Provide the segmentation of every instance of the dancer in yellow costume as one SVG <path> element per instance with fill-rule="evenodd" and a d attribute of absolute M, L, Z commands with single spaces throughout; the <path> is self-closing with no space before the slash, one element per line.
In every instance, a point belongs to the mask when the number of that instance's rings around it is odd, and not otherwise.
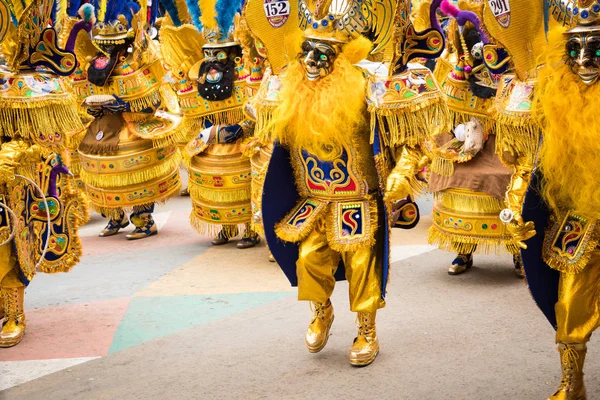
<path fill-rule="evenodd" d="M 600 149 L 600 127 L 597 123 L 597 107 L 600 91 L 598 80 L 600 73 L 600 8 L 595 1 L 551 2 L 550 11 L 567 29 L 559 27 L 549 33 L 548 47 L 541 60 L 543 64 L 538 73 L 538 80 L 535 87 L 534 114 L 542 126 L 543 136 L 537 167 L 523 206 L 523 225 L 514 228 L 516 238 L 527 246 L 522 255 L 527 280 L 534 299 L 555 330 L 562 369 L 562 378 L 558 388 L 549 400 L 587 400 L 584 382 L 584 365 L 588 341 L 600 324 L 600 254 L 598 248 L 598 222 L 600 215 L 598 200 L 600 193 L 597 177 L 599 165 L 598 156 Z"/>
<path fill-rule="evenodd" d="M 517 161 L 512 154 L 501 149 L 503 154 L 498 155 L 497 139 L 493 128 L 492 107 L 502 72 L 487 66 L 485 56 L 489 58 L 490 52 L 484 54 L 484 47 L 492 45 L 481 22 L 483 3 L 460 1 L 459 8 L 444 0 L 441 9 L 452 18 L 447 31 L 447 49 L 437 64 L 435 73 L 445 92 L 452 117 L 453 135 L 444 134 L 436 138 L 437 147 L 432 162 L 429 189 L 435 196 L 433 211 L 433 224 L 429 231 L 429 242 L 447 251 L 453 251 L 458 254 L 448 269 L 448 274 L 457 275 L 467 271 L 473 264 L 474 251 L 485 253 L 506 250 L 513 255 L 516 276 L 523 277 L 518 248 L 506 226 L 500 219 L 500 213 L 505 207 L 504 198 L 514 170 L 510 168 Z"/>
<path fill-rule="evenodd" d="M 180 86 L 178 94 L 186 131 L 195 133 L 195 137 L 185 148 L 184 157 L 189 173 L 189 188 L 193 208 L 190 218 L 192 224 L 200 234 L 210 234 L 214 245 L 223 245 L 244 230 L 242 238 L 237 244 L 238 248 L 243 249 L 255 246 L 261 239 L 252 228 L 251 187 L 251 168 L 249 158 L 243 154 L 243 140 L 253 135 L 254 123 L 244 115 L 243 107 L 247 99 L 245 72 L 240 43 L 234 40 L 232 31 L 234 16 L 241 6 L 241 1 L 220 0 L 216 2 L 189 0 L 186 11 L 176 2 L 163 2 L 174 28 L 163 29 L 162 40 L 163 52 L 178 71 Z"/>
<path fill-rule="evenodd" d="M 10 347 L 19 344 L 25 334 L 26 320 L 23 305 L 25 288 L 38 270 L 48 273 L 67 272 L 78 262 L 81 255 L 81 244 L 76 232 L 87 213 L 83 199 L 76 192 L 68 169 L 62 162 L 70 135 L 83 129 L 77 114 L 74 100 L 60 76 L 66 76 L 73 72 L 77 61 L 71 47 L 64 50 L 56 45 L 57 33 L 51 25 L 50 17 L 54 1 L 38 0 L 12 3 L 0 0 L 0 46 L 3 62 L 0 69 L 0 317 L 2 324 L 0 335 L 0 347 Z"/>
<path fill-rule="evenodd" d="M 267 130 L 277 139 L 265 181 L 262 209 L 265 231 L 270 250 L 292 284 L 298 286 L 298 300 L 311 301 L 314 311 L 305 339 L 309 352 L 319 352 L 326 346 L 334 317 L 331 296 L 337 279 L 347 279 L 349 283 L 350 310 L 357 313 L 358 333 L 350 349 L 349 362 L 355 366 L 366 366 L 373 362 L 380 351 L 375 322 L 377 310 L 384 307 L 389 268 L 390 209 L 393 203 L 423 188 L 415 176 L 421 168 L 422 146 L 429 138 L 428 133 L 440 130 L 447 115 L 443 94 L 429 70 L 423 67 L 407 68 L 408 60 L 427 54 L 436 58 L 443 49 L 444 39 L 433 10 L 430 30 L 415 32 L 408 19 L 409 2 L 385 2 L 323 2 L 313 8 L 304 2 L 300 3 L 300 26 L 304 31 L 300 48 L 286 47 L 289 63 L 281 78 L 280 99 Z M 262 29 L 251 28 L 269 50 L 273 22 L 271 13 L 285 10 L 262 10 Z M 368 56 L 382 52 L 385 63 L 362 62 L 364 69 L 355 65 Z M 360 35 L 370 33 L 374 43 Z M 365 19 L 354 19 L 356 15 L 370 16 Z"/>
<path fill-rule="evenodd" d="M 86 68 L 81 68 L 72 81 L 74 91 L 94 118 L 78 148 L 82 166 L 81 177 L 92 206 L 110 220 L 100 236 L 113 236 L 129 224 L 125 211 L 132 211 L 130 219 L 136 228 L 126 237 L 130 239 L 141 239 L 157 234 L 157 227 L 152 217 L 154 205 L 177 193 L 181 185 L 178 168 L 181 158 L 175 141 L 181 133 L 181 118 L 162 110 L 163 102 L 161 89 L 166 71 L 149 33 L 152 22 L 156 15 L 158 4 L 150 5 L 142 0 L 141 4 L 119 0 L 109 0 L 99 3 L 98 16 L 93 32 L 93 45 L 98 49 L 79 58 L 90 61 Z M 89 49 L 89 36 L 78 35 L 76 49 Z"/>

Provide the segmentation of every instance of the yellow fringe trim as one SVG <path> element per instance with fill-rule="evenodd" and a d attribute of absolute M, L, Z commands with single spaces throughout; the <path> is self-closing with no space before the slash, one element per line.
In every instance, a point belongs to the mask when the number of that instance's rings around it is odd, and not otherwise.
<path fill-rule="evenodd" d="M 501 239 L 485 237 L 480 237 L 452 234 L 440 230 L 434 224 L 429 228 L 428 235 L 428 243 L 437 247 L 442 250 L 462 254 L 480 253 L 487 254 L 493 253 L 498 254 L 506 249 L 511 254 L 518 254 L 520 249 L 511 239 Z"/>
<path fill-rule="evenodd" d="M 449 109 L 449 123 L 452 130 L 457 126 L 465 123 L 471 121 L 472 118 L 476 118 L 481 124 L 485 131 L 488 132 L 492 129 L 493 125 L 493 119 L 486 115 L 472 114 L 460 111 Z"/>
<path fill-rule="evenodd" d="M 432 161 L 430 167 L 430 171 L 441 176 L 450 177 L 454 175 L 454 164 L 453 160 L 439 156 L 435 156 Z"/>
<path fill-rule="evenodd" d="M 189 185 L 189 191 L 192 198 L 210 201 L 220 203 L 229 203 L 250 200 L 251 196 L 251 189 L 250 184 L 246 188 L 234 190 L 230 190 L 214 188 L 208 188 L 197 185 Z"/>
<path fill-rule="evenodd" d="M 426 187 L 426 183 L 421 181 L 417 179 L 416 175 L 412 174 L 409 177 L 408 175 L 404 181 L 403 179 L 402 185 L 404 186 L 405 192 L 409 193 L 410 196 L 414 199 L 418 197 L 425 192 Z"/>
<path fill-rule="evenodd" d="M 151 107 L 155 107 L 162 100 L 160 92 L 158 88 L 157 88 L 146 95 L 138 98 L 132 99 L 127 100 L 130 106 L 131 112 L 139 112 L 143 110 Z"/>
<path fill-rule="evenodd" d="M 39 144 L 39 134 L 46 136 L 57 133 L 72 132 L 80 131 L 84 128 L 78 115 L 71 97 L 67 101 L 63 100 L 50 100 L 38 101 L 32 100 L 20 102 L 13 99 L 0 99 L 0 128 L 4 136 L 14 137 L 19 136 L 27 138 Z M 52 142 L 44 142 L 43 144 L 52 146 Z"/>
<path fill-rule="evenodd" d="M 540 142 L 541 130 L 531 117 L 516 116 L 498 113 L 496 114 L 493 129 L 496 135 L 496 152 L 504 164 L 511 165 L 501 156 L 508 148 L 519 155 L 523 155 L 533 164 L 536 160 Z"/>
<path fill-rule="evenodd" d="M 452 210 L 465 211 L 473 213 L 498 213 L 505 208 L 504 201 L 489 195 L 478 195 L 471 191 L 464 194 L 453 191 L 444 190 L 434 193 L 434 199 L 442 204 L 444 208 Z"/>
<path fill-rule="evenodd" d="M 273 113 L 277 106 L 261 104 L 255 104 L 256 118 L 254 137 L 262 143 L 269 143 L 273 141 L 273 139 L 271 136 L 271 132 L 266 129 L 271 121 L 273 117 Z"/>
<path fill-rule="evenodd" d="M 193 211 L 190 215 L 190 223 L 192 227 L 196 230 L 199 235 L 204 236 L 216 237 L 221 231 L 228 239 L 241 235 L 239 234 L 245 230 L 246 224 L 222 225 L 224 224 L 213 224 L 199 218 L 197 216 Z"/>
<path fill-rule="evenodd" d="M 93 174 L 81 169 L 80 177 L 83 182 L 93 187 L 109 189 L 109 188 L 122 187 L 143 183 L 170 174 L 181 162 L 182 159 L 180 151 L 176 151 L 171 157 L 157 165 L 133 172 L 124 172 L 113 174 Z"/>
<path fill-rule="evenodd" d="M 368 109 L 371 114 L 371 143 L 374 139 L 375 126 L 378 126 L 384 145 L 389 146 L 397 146 L 407 144 L 411 146 L 415 146 L 429 139 L 433 136 L 441 132 L 449 129 L 447 122 L 449 120 L 448 109 L 443 98 L 424 99 L 422 102 L 398 109 L 389 108 L 383 109 L 370 105 Z"/>

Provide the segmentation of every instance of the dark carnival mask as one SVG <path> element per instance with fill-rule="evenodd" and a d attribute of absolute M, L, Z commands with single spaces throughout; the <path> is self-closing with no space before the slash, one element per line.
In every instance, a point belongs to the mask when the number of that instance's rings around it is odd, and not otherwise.
<path fill-rule="evenodd" d="M 93 59 L 88 69 L 88 81 L 97 86 L 104 86 L 108 80 L 115 68 L 121 60 L 127 53 L 127 50 L 130 44 L 128 41 L 127 43 L 115 45 L 116 44 L 103 44 L 95 43 L 102 51 L 102 53 L 98 53 Z"/>
<path fill-rule="evenodd" d="M 591 85 L 597 81 L 600 71 L 600 32 L 573 32 L 570 36 L 566 44 L 566 62 L 573 73 L 577 75 L 584 84 Z"/>
<path fill-rule="evenodd" d="M 231 97 L 233 92 L 233 85 L 236 78 L 236 62 L 240 62 L 241 53 L 241 49 L 239 45 L 234 46 L 209 48 L 204 49 L 205 60 L 200 67 L 198 78 L 198 91 L 201 97 L 210 101 L 218 101 L 227 99 Z"/>
<path fill-rule="evenodd" d="M 302 51 L 300 61 L 305 70 L 308 80 L 313 81 L 326 76 L 332 72 L 335 59 L 338 53 L 338 49 L 332 44 L 314 39 L 307 39 L 302 44 Z"/>

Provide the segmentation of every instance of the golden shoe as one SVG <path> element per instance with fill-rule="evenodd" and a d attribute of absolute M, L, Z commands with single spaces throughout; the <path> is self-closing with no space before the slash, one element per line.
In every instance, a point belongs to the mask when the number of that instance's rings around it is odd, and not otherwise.
<path fill-rule="evenodd" d="M 583 368 L 587 349 L 585 344 L 568 344 L 560 343 L 558 349 L 561 355 L 562 375 L 561 383 L 557 391 L 547 400 L 587 400 L 586 392 L 583 380 Z"/>
<path fill-rule="evenodd" d="M 123 218 L 119 221 L 111 219 L 108 222 L 107 226 L 99 233 L 98 237 L 107 237 L 115 235 L 120 231 L 120 229 L 126 228 L 130 223 L 124 215 Z"/>
<path fill-rule="evenodd" d="M 473 259 L 472 254 L 463 255 L 465 254 L 459 254 L 453 261 L 451 265 L 448 270 L 448 275 L 457 275 L 461 274 L 465 272 L 472 267 L 473 263 Z"/>
<path fill-rule="evenodd" d="M 126 235 L 127 240 L 136 240 L 146 238 L 157 234 L 158 232 L 156 224 L 152 217 L 151 213 L 144 213 L 137 216 L 132 216 L 132 221 L 136 227 L 132 233 Z"/>
<path fill-rule="evenodd" d="M 1 295 L 2 295 L 5 307 L 5 320 L 0 333 L 0 348 L 5 348 L 14 346 L 20 343 L 24 335 L 26 323 L 23 307 L 24 287 L 18 288 L 2 288 Z"/>
<path fill-rule="evenodd" d="M 309 352 L 316 353 L 322 350 L 327 343 L 330 331 L 334 318 L 334 311 L 330 300 L 328 300 L 326 304 L 318 303 L 313 303 L 314 309 L 314 315 L 306 334 L 305 341 Z"/>
<path fill-rule="evenodd" d="M 379 352 L 379 344 L 376 332 L 376 324 L 375 326 L 376 312 L 371 313 L 358 312 L 357 318 L 358 328 L 358 335 L 354 340 L 353 346 L 351 347 L 349 359 L 352 366 L 366 366 L 371 364 L 377 356 Z"/>

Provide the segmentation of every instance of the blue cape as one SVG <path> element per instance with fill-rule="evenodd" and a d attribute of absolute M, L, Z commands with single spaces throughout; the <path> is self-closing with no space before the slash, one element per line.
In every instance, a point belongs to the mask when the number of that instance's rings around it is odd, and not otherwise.
<path fill-rule="evenodd" d="M 528 248 L 521 251 L 521 255 L 528 286 L 533 298 L 552 326 L 556 329 L 556 324 L 555 305 L 558 300 L 558 287 L 560 275 L 558 271 L 551 268 L 542 260 L 542 249 L 546 228 L 548 224 L 550 216 L 550 211 L 547 205 L 541 197 L 539 187 L 542 180 L 541 174 L 536 169 L 533 173 L 531 181 L 525 198 L 522 215 L 525 222 L 530 221 L 534 222 L 537 234 L 526 242 Z"/>

